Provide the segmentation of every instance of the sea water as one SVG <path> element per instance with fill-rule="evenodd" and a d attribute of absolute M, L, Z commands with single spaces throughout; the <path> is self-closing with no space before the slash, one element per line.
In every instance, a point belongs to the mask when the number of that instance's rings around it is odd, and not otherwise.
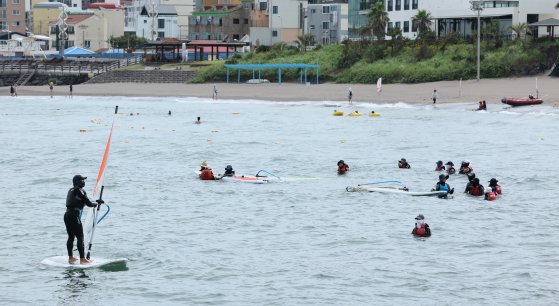
<path fill-rule="evenodd" d="M 559 111 L 546 105 L 514 109 L 490 104 L 488 113 L 471 111 L 476 105 L 457 104 L 437 105 L 341 105 L 335 102 L 310 102 L 218 101 L 182 98 L 63 97 L 21 97 L 3 99 L 0 111 L 0 217 L 0 305 L 30 304 L 35 305 L 154 305 L 399 305 L 425 304 L 444 305 L 481 304 L 554 305 L 559 299 L 559 175 Z M 63 221 L 66 194 L 75 173 L 87 176 L 86 190 L 91 194 L 109 132 L 115 105 L 119 105 L 105 183 L 104 201 L 112 208 L 108 216 L 99 224 L 93 246 L 93 256 L 108 258 L 130 258 L 126 267 L 87 270 L 50 268 L 39 264 L 46 257 L 65 254 L 66 233 Z M 344 187 L 376 181 L 397 180 L 413 191 L 429 191 L 436 183 L 439 173 L 434 171 L 437 160 L 459 162 L 468 159 L 484 186 L 494 176 L 505 190 L 494 203 L 463 194 L 467 179 L 455 174 L 447 181 L 456 191 L 454 199 L 346 192 Z M 194 172 L 204 160 L 219 174 L 230 163 L 238 174 L 253 175 L 262 168 L 283 177 L 319 178 L 261 185 L 198 180 Z M 417 239 L 410 234 L 417 214 L 424 214 L 433 237 Z M 334 117 L 335 110 L 381 113 L 380 117 Z M 344 177 L 336 175 L 336 163 L 343 158 L 351 169 Z M 410 171 L 396 168 L 398 159 L 405 158 L 411 163 Z M 199 115 L 203 124 L 193 124 Z"/>

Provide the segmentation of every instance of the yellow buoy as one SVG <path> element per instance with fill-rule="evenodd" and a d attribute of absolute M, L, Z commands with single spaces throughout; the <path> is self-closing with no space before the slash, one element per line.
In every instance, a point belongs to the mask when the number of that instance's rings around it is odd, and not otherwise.
<path fill-rule="evenodd" d="M 241 113 L 239 112 L 234 112 L 231 114 L 235 115 L 239 115 Z"/>
<path fill-rule="evenodd" d="M 208 139 L 207 142 L 212 142 L 212 140 Z"/>
<path fill-rule="evenodd" d="M 346 143 L 346 140 L 340 140 L 341 143 Z"/>
<path fill-rule="evenodd" d="M 376 113 L 372 113 L 368 115 L 371 117 L 377 117 L 381 115 L 377 113 Z"/>
<path fill-rule="evenodd" d="M 344 112 L 342 111 L 334 111 L 333 116 L 343 116 L 344 114 Z"/>
<path fill-rule="evenodd" d="M 217 130 L 211 130 L 212 133 L 216 133 L 220 131 Z"/>
<path fill-rule="evenodd" d="M 80 129 L 80 131 L 81 133 L 86 132 L 86 129 Z"/>

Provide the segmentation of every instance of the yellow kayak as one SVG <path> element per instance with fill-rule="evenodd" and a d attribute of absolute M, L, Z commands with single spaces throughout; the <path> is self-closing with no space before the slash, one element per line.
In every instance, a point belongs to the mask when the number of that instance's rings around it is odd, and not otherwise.
<path fill-rule="evenodd" d="M 353 116 L 351 117 L 356 116 L 362 116 L 362 114 L 354 112 L 355 113 L 351 113 L 347 116 Z"/>
<path fill-rule="evenodd" d="M 377 117 L 381 115 L 377 113 L 376 113 L 372 113 L 368 115 L 371 117 Z"/>
<path fill-rule="evenodd" d="M 333 116 L 343 116 L 344 114 L 344 112 L 342 111 L 335 111 L 333 114 Z"/>

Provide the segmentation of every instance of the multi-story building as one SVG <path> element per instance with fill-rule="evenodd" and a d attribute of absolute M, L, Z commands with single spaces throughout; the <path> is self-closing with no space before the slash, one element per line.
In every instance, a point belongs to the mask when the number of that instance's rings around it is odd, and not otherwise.
<path fill-rule="evenodd" d="M 190 21 L 190 40 L 215 40 L 228 41 L 239 40 L 244 36 L 249 34 L 249 28 L 250 6 L 248 2 L 236 4 L 223 4 L 205 5 L 193 12 Z"/>
<path fill-rule="evenodd" d="M 284 42 L 289 44 L 293 44 L 297 41 L 298 36 L 302 35 L 305 27 L 305 11 L 308 5 L 308 1 L 294 0 L 255 0 L 251 5 L 251 13 L 250 38 L 251 44 L 256 46 L 261 45 L 272 45 L 279 42 Z"/>
<path fill-rule="evenodd" d="M 26 19 L 25 0 L 0 0 L 0 30 L 8 32 L 15 32 L 25 34 L 26 32 Z"/>
<path fill-rule="evenodd" d="M 337 44 L 348 38 L 348 3 L 332 3 L 330 4 L 309 4 L 306 16 L 307 23 L 306 28 L 306 33 L 313 35 L 317 43 L 322 45 L 329 44 Z"/>
<path fill-rule="evenodd" d="M 97 8 L 93 8 L 89 10 L 76 12 L 68 11 L 68 17 L 66 21 L 68 37 L 65 48 L 76 46 L 95 51 L 102 49 L 110 48 L 110 38 L 124 35 L 124 10 L 119 7 L 111 9 L 102 6 Z M 50 36 L 52 40 L 51 44 L 53 48 L 57 48 L 58 44 L 57 37 L 59 20 L 55 19 L 50 22 Z"/>
<path fill-rule="evenodd" d="M 177 20 L 178 34 L 177 38 L 182 39 L 188 39 L 190 29 L 189 28 L 190 23 L 189 22 L 193 12 L 195 8 L 195 0 L 161 0 L 161 4 L 174 6 L 177 13 Z M 228 2 L 232 3 L 235 1 L 230 1 Z"/>
<path fill-rule="evenodd" d="M 149 5 L 144 5 L 138 18 L 138 21 L 136 29 L 136 36 L 145 38 L 148 40 L 155 40 L 159 38 L 175 38 L 179 37 L 177 19 L 178 15 L 174 5 L 159 5 L 155 6 L 155 10 L 156 14 L 153 13 Z"/>
<path fill-rule="evenodd" d="M 419 7 L 419 0 L 386 0 L 386 5 L 385 7 L 390 19 L 390 21 L 387 26 L 388 29 L 394 28 L 398 28 L 401 32 L 404 37 L 414 39 L 417 35 L 417 28 L 413 19 L 417 14 Z"/>
<path fill-rule="evenodd" d="M 383 2 L 383 0 L 348 0 L 348 33 L 349 39 L 363 39 L 365 31 L 363 30 L 368 27 L 369 23 L 368 15 L 370 7 L 378 2 Z"/>
<path fill-rule="evenodd" d="M 31 15 L 32 19 L 32 33 L 36 35 L 49 35 L 49 23 L 54 20 L 58 18 L 62 10 L 68 10 L 68 6 L 66 4 L 58 2 L 39 2 L 32 7 Z"/>

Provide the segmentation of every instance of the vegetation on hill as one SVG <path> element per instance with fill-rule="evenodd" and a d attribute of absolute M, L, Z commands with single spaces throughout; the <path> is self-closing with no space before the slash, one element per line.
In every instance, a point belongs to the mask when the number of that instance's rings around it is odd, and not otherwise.
<path fill-rule="evenodd" d="M 314 38 L 308 34 L 300 37 L 296 43 L 299 47 L 289 46 L 282 42 L 271 47 L 262 46 L 249 53 L 236 55 L 225 61 L 214 62 L 200 69 L 197 76 L 192 82 L 226 81 L 226 70 L 223 64 L 253 64 L 296 63 L 319 64 L 320 80 L 344 83 L 375 83 L 380 76 L 385 83 L 413 83 L 445 80 L 474 79 L 477 73 L 477 54 L 475 38 L 463 39 L 454 32 L 439 38 L 430 30 L 432 18 L 429 12 L 420 9 L 414 19 L 418 32 L 418 37 L 414 41 L 403 37 L 400 29 L 386 29 L 389 19 L 382 5 L 372 6 L 368 16 L 370 24 L 359 31 L 370 38 L 357 41 L 345 41 L 340 45 L 317 46 L 313 51 L 307 51 L 307 46 L 314 44 Z M 515 40 L 503 39 L 497 19 L 482 24 L 481 64 L 480 73 L 482 78 L 496 78 L 536 74 L 550 68 L 559 57 L 559 41 L 546 38 L 537 39 L 532 37 L 526 24 L 518 24 L 510 27 Z M 282 71 L 284 80 L 297 80 L 300 72 L 293 69 Z M 277 70 L 261 70 L 262 78 L 277 82 Z M 253 78 L 253 71 L 241 70 L 241 80 Z M 231 81 L 236 81 L 238 71 L 230 70 Z M 309 69 L 309 78 L 313 79 L 315 72 Z M 390 40 L 384 40 L 385 36 L 389 36 Z"/>

